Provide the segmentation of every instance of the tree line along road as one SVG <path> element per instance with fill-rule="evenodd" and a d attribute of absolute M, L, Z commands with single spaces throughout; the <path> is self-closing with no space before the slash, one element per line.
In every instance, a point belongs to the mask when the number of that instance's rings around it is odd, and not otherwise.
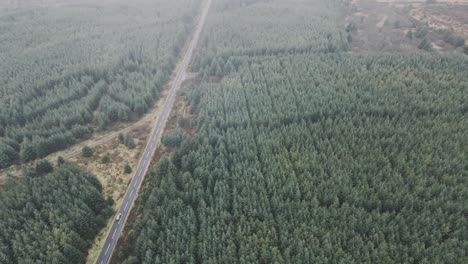
<path fill-rule="evenodd" d="M 183 82 L 187 77 L 187 69 L 193 55 L 194 50 L 197 44 L 207 16 L 212 0 L 207 0 L 203 7 L 199 20 L 196 26 L 195 30 L 182 58 L 180 65 L 176 69 L 176 76 L 170 88 L 170 91 L 162 107 L 158 113 L 159 117 L 147 143 L 145 149 L 137 167 L 136 172 L 131 181 L 120 207 L 116 213 L 117 216 L 108 233 L 105 242 L 97 260 L 96 264 L 103 264 L 108 263 L 125 222 L 132 205 L 143 180 L 157 146 L 164 127 L 168 118 L 174 102 L 176 93 Z"/>

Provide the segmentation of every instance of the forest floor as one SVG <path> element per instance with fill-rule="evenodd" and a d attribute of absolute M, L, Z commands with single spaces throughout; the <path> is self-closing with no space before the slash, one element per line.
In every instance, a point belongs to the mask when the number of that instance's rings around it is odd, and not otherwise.
<path fill-rule="evenodd" d="M 410 30 L 414 32 L 417 26 L 421 24 L 427 24 L 429 28 L 427 38 L 431 43 L 434 49 L 438 51 L 463 53 L 463 47 L 456 47 L 451 44 L 444 41 L 444 35 L 441 30 L 453 30 L 454 34 L 462 37 L 468 39 L 468 0 L 447 0 L 445 1 L 439 0 L 431 4 L 426 3 L 426 1 L 418 0 L 399 1 L 391 0 L 354 0 L 351 7 L 348 12 L 347 23 L 352 23 L 356 26 L 356 30 L 352 33 L 352 51 L 390 52 L 413 51 L 417 51 L 420 43 L 421 39 L 408 37 L 407 35 Z"/>

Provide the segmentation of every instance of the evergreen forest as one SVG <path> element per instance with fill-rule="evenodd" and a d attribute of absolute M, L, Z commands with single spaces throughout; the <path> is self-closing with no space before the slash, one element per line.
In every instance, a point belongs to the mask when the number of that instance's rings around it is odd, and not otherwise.
<path fill-rule="evenodd" d="M 188 97 L 193 111 L 198 114 L 196 137 L 184 136 L 170 159 L 163 159 L 157 166 L 157 173 L 150 178 L 149 185 L 142 216 L 135 224 L 130 234 L 135 240 L 132 257 L 126 263 L 463 263 L 468 261 L 467 190 L 468 103 L 467 82 L 468 60 L 459 58 L 430 55 L 407 55 L 377 56 L 337 54 L 308 56 L 262 57 L 230 57 L 234 70 L 226 75 L 219 84 L 203 82 L 194 86 Z"/>
<path fill-rule="evenodd" d="M 21 180 L 10 179 L 5 190 L 0 190 L 0 263 L 36 263 L 61 264 L 84 263 L 88 249 L 96 235 L 104 226 L 112 211 L 109 202 L 105 200 L 101 192 L 101 185 L 95 176 L 87 172 L 80 170 L 77 166 L 66 162 L 50 174 L 43 174 L 38 170 L 31 168 Z"/>
<path fill-rule="evenodd" d="M 119 255 L 126 263 L 459 263 L 468 263 L 468 189 L 468 74 L 468 59 L 464 57 L 422 51 L 402 54 L 347 53 L 347 31 L 340 15 L 347 1 L 282 1 L 233 1 L 217 0 L 212 9 L 193 66 L 202 76 L 183 94 L 194 120 L 195 135 L 183 132 L 183 126 L 164 138 L 163 143 L 173 148 L 172 153 L 162 158 L 148 177 L 137 208 L 138 218 L 128 230 Z"/>
<path fill-rule="evenodd" d="M 11 0 L 0 4 L 0 169 L 23 167 L 23 177 L 7 177 L 5 186 L 0 186 L 0 263 L 85 263 L 95 241 L 108 245 L 102 260 L 126 264 L 179 264 L 257 263 L 264 264 L 330 263 L 468 264 L 468 57 L 459 51 L 468 47 L 459 40 L 458 53 L 444 52 L 431 42 L 435 38 L 430 24 L 417 24 L 401 37 L 421 39 L 422 47 L 396 52 L 379 52 L 352 48 L 363 31 L 345 16 L 355 5 L 353 0 L 212 0 L 203 29 L 196 26 L 206 0 L 40 0 Z M 178 91 L 171 90 L 153 126 L 114 135 L 116 148 L 81 146 L 81 157 L 75 157 L 81 168 L 60 156 L 55 167 L 44 157 L 90 138 L 97 132 L 113 132 L 119 123 L 138 121 L 167 91 L 170 83 L 185 83 Z M 98 169 L 117 164 L 118 172 L 110 170 L 98 174 L 103 184 L 88 169 L 93 169 L 92 159 L 101 160 Z M 115 185 L 128 186 L 127 194 L 116 197 L 116 210 L 112 210 L 115 192 Z M 145 134 L 152 129 L 164 131 L 159 144 Z M 139 186 L 141 178 L 151 157 L 154 164 Z M 418 1 L 420 6 L 435 5 L 434 1 Z M 111 173 L 128 175 L 124 181 Z M 184 69 L 191 58 L 189 72 L 175 70 Z M 196 39 L 197 43 L 192 59 L 191 52 Z M 107 233 L 107 239 L 101 239 L 100 233 Z M 142 160 L 137 165 L 130 157 Z"/>
<path fill-rule="evenodd" d="M 0 116 L 0 169 L 16 163 L 28 162 L 65 148 L 87 137 L 95 130 L 105 129 L 114 122 L 135 119 L 148 111 L 160 94 L 163 87 L 169 79 L 179 54 L 192 27 L 193 18 L 197 13 L 200 0 L 166 0 L 106 1 L 99 3 L 93 0 L 80 0 L 74 4 L 49 4 L 44 7 L 18 1 L 10 1 L 0 4 Z"/>

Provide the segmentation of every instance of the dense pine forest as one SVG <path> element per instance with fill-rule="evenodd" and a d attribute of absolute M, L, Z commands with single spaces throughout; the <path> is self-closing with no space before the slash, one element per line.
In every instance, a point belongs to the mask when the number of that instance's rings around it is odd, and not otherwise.
<path fill-rule="evenodd" d="M 195 85 L 189 97 L 192 110 L 197 114 L 198 135 L 171 143 L 178 146 L 170 160 L 162 160 L 149 184 L 155 187 L 147 199 L 142 216 L 135 224 L 131 234 L 135 240 L 134 254 L 126 263 L 463 263 L 468 261 L 466 252 L 468 227 L 466 214 L 468 169 L 466 161 L 468 138 L 466 131 L 468 125 L 467 60 L 451 57 L 428 55 L 406 55 L 380 56 L 339 54 L 256 58 L 238 57 L 229 59 L 236 69 L 223 78 L 221 83 L 202 83 Z"/>
<path fill-rule="evenodd" d="M 124 233 L 110 236 L 105 257 L 113 257 L 110 263 L 138 264 L 171 263 L 217 264 L 222 263 L 415 263 L 468 263 L 468 57 L 460 53 L 444 53 L 431 43 L 431 38 L 424 38 L 424 47 L 407 50 L 412 52 L 377 53 L 363 48 L 352 49 L 353 38 L 361 37 L 356 26 L 345 15 L 352 0 L 213 0 L 190 69 L 193 73 L 177 72 L 193 78 L 175 98 L 175 107 L 154 159 L 158 160 L 140 188 L 137 181 L 127 182 L 132 175 L 144 172 L 143 167 L 126 161 L 118 167 L 130 177 L 117 183 L 129 186 L 129 194 L 139 194 L 134 207 L 129 199 L 123 214 L 112 210 L 113 199 L 104 197 L 102 183 L 90 172 L 60 157 L 55 167 L 45 160 L 27 164 L 90 137 L 96 131 L 111 130 L 114 123 L 137 120 L 152 107 L 170 80 L 186 41 L 193 31 L 203 0 L 10 0 L 0 4 L 0 169 L 22 163 L 23 175 L 17 178 L 7 177 L 6 184 L 0 187 L 0 263 L 85 263 L 92 244 L 107 243 L 106 239 L 96 238 L 109 222 L 125 225 Z M 91 167 L 87 161 L 100 158 L 102 166 L 123 153 L 100 153 L 88 147 L 82 147 L 83 165 Z M 146 136 L 134 137 L 129 131 L 118 138 L 128 149 L 139 148 Z M 424 25 L 415 25 L 407 31 L 414 36 Z M 149 160 L 148 155 L 139 153 L 134 157 Z"/>
<path fill-rule="evenodd" d="M 312 52 L 332 52 L 348 50 L 348 41 L 343 21 L 337 18 L 341 9 L 346 8 L 346 1 L 340 0 L 321 1 L 297 0 L 259 0 L 243 1 L 219 0 L 214 2 L 211 14 L 208 18 L 207 24 L 199 44 L 197 55 L 193 64 L 194 69 L 202 69 L 209 70 L 211 75 L 221 75 L 218 68 L 231 55 L 255 55 Z"/>
<path fill-rule="evenodd" d="M 95 129 L 104 129 L 116 121 L 124 121 L 140 116 L 145 113 L 158 97 L 162 88 L 169 79 L 179 53 L 192 27 L 192 20 L 197 13 L 200 0 L 154 1 L 143 0 L 131 1 L 98 2 L 90 0 L 81 0 L 72 5 L 50 0 L 46 7 L 32 5 L 38 1 L 21 2 L 11 1 L 0 4 L 0 47 L 0 147 L 0 168 L 7 167 L 14 163 L 31 161 L 65 148 L 87 136 Z"/>
<path fill-rule="evenodd" d="M 112 211 L 109 202 L 102 197 L 101 190 L 101 185 L 95 176 L 81 170 L 72 164 L 65 163 L 51 173 L 45 175 L 39 170 L 31 168 L 21 181 L 11 180 L 4 190 L 0 190 L 0 263 L 52 263 L 57 264 L 84 263 L 87 251 L 95 236 L 105 224 Z"/>
<path fill-rule="evenodd" d="M 129 229 L 118 255 L 126 264 L 135 263 L 468 263 L 468 222 L 466 206 L 468 202 L 468 148 L 468 62 L 467 58 L 426 52 L 399 54 L 356 54 L 347 52 L 347 30 L 339 11 L 346 6 L 346 1 L 288 1 L 230 1 L 218 0 L 212 9 L 193 67 L 203 73 L 184 95 L 194 120 L 195 135 L 181 134 L 184 127 L 165 137 L 163 143 L 173 149 L 171 155 L 162 158 L 148 178 L 137 209 L 138 218 Z M 303 14 L 308 18 L 295 20 Z"/>

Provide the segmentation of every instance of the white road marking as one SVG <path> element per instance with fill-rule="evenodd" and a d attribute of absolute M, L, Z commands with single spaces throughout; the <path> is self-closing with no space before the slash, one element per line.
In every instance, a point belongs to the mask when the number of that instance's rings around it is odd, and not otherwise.
<path fill-rule="evenodd" d="M 138 182 L 136 181 L 135 180 L 134 187 L 136 187 Z"/>
<path fill-rule="evenodd" d="M 127 210 L 128 206 L 128 200 L 125 206 L 124 210 Z"/>
<path fill-rule="evenodd" d="M 109 243 L 105 252 L 105 255 L 107 255 L 110 248 L 110 244 Z"/>
<path fill-rule="evenodd" d="M 132 189 L 130 193 L 130 195 L 133 195 L 134 189 Z"/>
<path fill-rule="evenodd" d="M 114 239 L 117 229 L 115 229 L 112 236 L 112 239 Z"/>

